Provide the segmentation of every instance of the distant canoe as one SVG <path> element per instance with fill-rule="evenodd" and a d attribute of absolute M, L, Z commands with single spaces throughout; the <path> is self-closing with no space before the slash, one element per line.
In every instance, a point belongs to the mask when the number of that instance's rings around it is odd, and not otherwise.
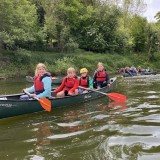
<path fill-rule="evenodd" d="M 63 78 L 64 77 L 52 77 L 52 84 L 60 84 L 62 82 Z M 26 81 L 30 83 L 33 83 L 34 79 L 32 76 L 26 76 Z"/>
<path fill-rule="evenodd" d="M 151 75 L 156 75 L 158 73 L 154 72 L 143 72 L 139 73 L 138 74 L 136 73 L 122 73 L 123 77 L 138 77 L 148 75 L 148 76 Z"/>

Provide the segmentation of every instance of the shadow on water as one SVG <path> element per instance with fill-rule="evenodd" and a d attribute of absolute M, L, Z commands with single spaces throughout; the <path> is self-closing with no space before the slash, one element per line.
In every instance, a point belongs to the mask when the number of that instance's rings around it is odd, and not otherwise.
<path fill-rule="evenodd" d="M 127 96 L 127 103 L 114 102 L 105 97 L 92 101 L 78 105 L 61 108 L 53 109 L 51 113 L 45 112 L 30 114 L 13 118 L 5 119 L 0 121 L 0 159 L 26 159 L 39 160 L 43 159 L 66 160 L 115 160 L 119 159 L 124 160 L 149 160 L 153 159 L 156 160 L 160 159 L 160 152 L 159 154 L 160 145 L 159 141 L 160 137 L 160 104 L 159 96 L 160 98 L 160 81 L 156 80 L 133 80 L 118 79 L 118 83 L 115 92 L 122 93 Z"/>

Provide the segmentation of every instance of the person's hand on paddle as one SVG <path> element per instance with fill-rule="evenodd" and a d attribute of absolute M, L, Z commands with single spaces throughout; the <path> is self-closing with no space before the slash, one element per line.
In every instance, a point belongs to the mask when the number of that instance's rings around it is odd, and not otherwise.
<path fill-rule="evenodd" d="M 37 98 L 37 95 L 35 94 L 30 94 L 31 97 Z"/>
<path fill-rule="evenodd" d="M 21 90 L 23 91 L 21 92 L 25 93 L 25 90 L 28 88 L 25 88 Z"/>
<path fill-rule="evenodd" d="M 35 98 L 33 97 L 37 98 L 37 95 L 35 94 L 31 94 L 31 92 L 29 96 Z M 22 90 L 25 94 L 27 92 L 25 92 L 27 88 L 26 88 Z"/>

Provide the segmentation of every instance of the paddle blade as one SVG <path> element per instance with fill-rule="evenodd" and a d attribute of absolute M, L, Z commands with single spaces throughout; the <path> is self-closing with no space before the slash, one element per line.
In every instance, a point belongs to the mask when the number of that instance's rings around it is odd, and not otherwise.
<path fill-rule="evenodd" d="M 120 102 L 126 102 L 126 96 L 118 93 L 110 93 L 106 94 L 109 98 L 115 101 Z"/>
<path fill-rule="evenodd" d="M 46 98 L 42 98 L 38 99 L 38 100 L 43 108 L 49 112 L 51 111 L 51 101 Z"/>

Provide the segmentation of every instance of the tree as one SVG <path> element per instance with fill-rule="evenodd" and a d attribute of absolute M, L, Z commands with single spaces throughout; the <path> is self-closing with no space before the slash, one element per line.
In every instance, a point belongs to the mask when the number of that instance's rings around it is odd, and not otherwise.
<path fill-rule="evenodd" d="M 33 42 L 37 40 L 39 36 L 40 37 L 43 36 L 43 32 L 40 31 L 37 25 L 38 19 L 37 21 L 37 16 L 36 9 L 35 5 L 33 5 L 27 0 L 16 0 L 12 1 L 8 0 L 1 0 L 0 5 L 0 19 L 1 23 L 0 28 L 0 32 L 1 46 L 6 47 L 15 48 L 15 44 L 18 45 L 25 45 L 26 42 Z"/>
<path fill-rule="evenodd" d="M 159 31 L 160 26 L 159 26 L 160 24 L 158 23 L 153 24 L 155 23 L 153 23 L 151 23 L 147 25 L 147 49 L 149 57 L 149 60 L 155 60 L 154 53 L 158 51 L 159 51 L 160 47 L 160 42 L 159 44 L 160 40 L 160 29 Z"/>
<path fill-rule="evenodd" d="M 147 33 L 147 20 L 145 18 L 138 16 L 140 15 L 135 15 L 132 20 L 131 26 L 130 30 L 131 28 L 131 35 L 133 38 L 133 43 L 134 47 L 133 47 L 135 52 L 142 52 L 146 50 Z"/>
<path fill-rule="evenodd" d="M 82 48 L 91 51 L 98 52 L 115 51 L 119 46 L 118 42 L 117 44 L 117 39 L 116 30 L 118 26 L 118 22 L 117 20 L 119 16 L 119 12 L 118 9 L 113 6 L 111 7 L 108 6 L 103 4 L 104 5 L 100 5 L 97 7 L 89 6 L 84 8 L 83 11 L 84 14 L 81 17 L 81 22 L 78 28 L 77 27 L 77 31 L 74 32 L 75 37 L 76 37 L 81 49 Z"/>
<path fill-rule="evenodd" d="M 153 17 L 156 18 L 157 22 L 160 23 L 160 12 L 159 12 Z"/>

